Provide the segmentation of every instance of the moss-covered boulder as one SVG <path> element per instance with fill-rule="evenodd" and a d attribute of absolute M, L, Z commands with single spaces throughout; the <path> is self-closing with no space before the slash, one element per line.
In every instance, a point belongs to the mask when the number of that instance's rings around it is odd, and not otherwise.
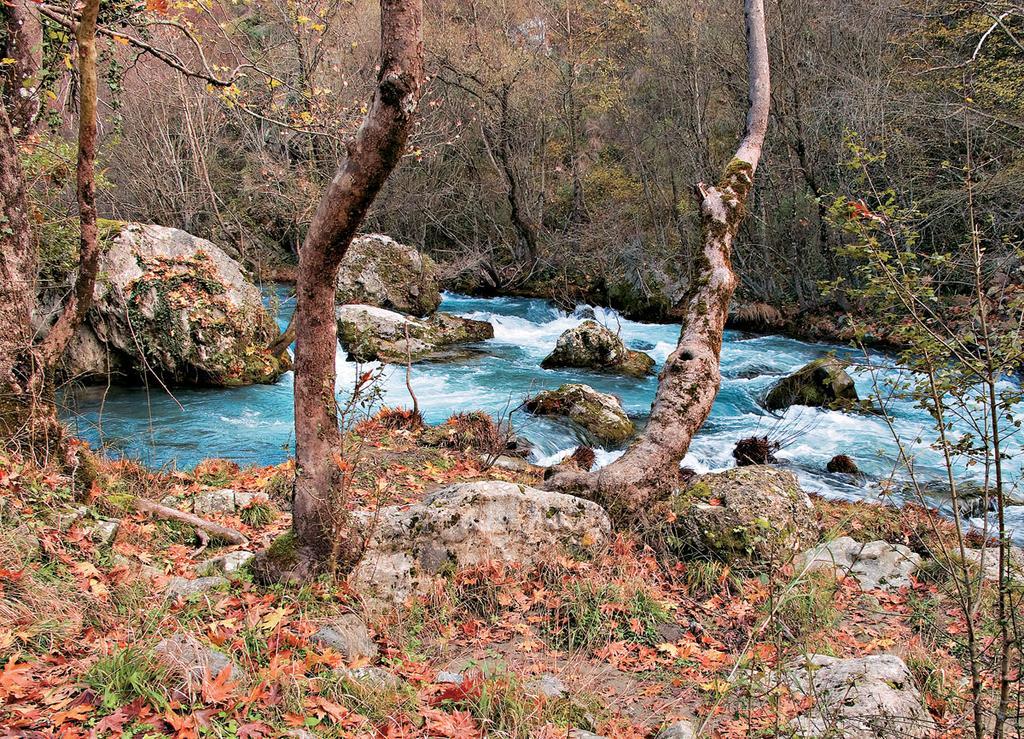
<path fill-rule="evenodd" d="M 454 347 L 486 340 L 495 336 L 491 323 L 440 313 L 424 321 L 381 308 L 365 305 L 343 305 L 336 309 L 339 338 L 351 361 L 378 361 L 403 364 L 409 359 L 415 361 L 449 359 Z"/>
<path fill-rule="evenodd" d="M 440 305 L 441 299 L 439 271 L 433 261 L 412 247 L 380 234 L 369 234 L 354 239 L 343 259 L 337 282 L 336 302 L 340 305 L 347 304 L 370 305 L 414 316 L 423 317 L 434 313 Z"/>
<path fill-rule="evenodd" d="M 765 399 L 765 407 L 773 411 L 782 410 L 793 405 L 799 405 L 844 410 L 861 406 L 853 379 L 845 370 L 846 364 L 833 357 L 824 357 L 809 363 L 791 375 L 777 382 L 769 391 Z"/>
<path fill-rule="evenodd" d="M 168 385 L 236 386 L 274 381 L 290 367 L 287 357 L 275 357 L 265 348 L 279 336 L 279 329 L 264 306 L 260 290 L 247 279 L 238 263 L 213 243 L 176 229 L 153 225 L 104 222 L 104 242 L 92 309 L 71 343 L 64 369 L 69 376 L 88 381 L 105 378 L 108 372 L 132 381 L 152 372 Z"/>
<path fill-rule="evenodd" d="M 620 402 L 615 396 L 599 392 L 586 384 L 570 383 L 553 390 L 544 391 L 526 400 L 524 406 L 526 410 L 536 415 L 565 417 L 577 424 L 603 443 L 618 444 L 623 442 L 635 433 L 635 425 L 628 417 L 622 407 Z"/>
<path fill-rule="evenodd" d="M 771 466 L 746 466 L 695 477 L 688 487 L 676 493 L 669 501 L 670 515 L 665 531 L 665 542 L 669 549 L 680 556 L 711 556 L 728 561 L 736 560 L 748 563 L 785 563 L 794 554 L 804 550 L 817 541 L 818 531 L 810 499 L 791 472 Z"/>
<path fill-rule="evenodd" d="M 628 349 L 617 334 L 593 320 L 586 320 L 577 326 L 562 333 L 559 338 L 554 349 L 542 362 L 541 366 L 546 369 L 565 368 L 579 368 L 638 377 L 643 377 L 652 373 L 656 361 L 645 353 Z"/>

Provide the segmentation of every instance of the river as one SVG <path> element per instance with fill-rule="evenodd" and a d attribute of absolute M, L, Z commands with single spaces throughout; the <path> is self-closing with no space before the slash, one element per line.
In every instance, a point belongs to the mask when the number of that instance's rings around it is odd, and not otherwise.
<path fill-rule="evenodd" d="M 754 434 L 780 439 L 784 444 L 776 457 L 798 475 L 805 489 L 838 498 L 879 500 L 887 478 L 902 478 L 898 446 L 886 421 L 879 415 L 794 407 L 777 416 L 766 412 L 758 401 L 774 382 L 809 361 L 830 352 L 861 364 L 851 371 L 862 399 L 874 395 L 905 375 L 887 355 L 872 356 L 869 369 L 865 357 L 846 347 L 807 343 L 780 336 L 752 336 L 728 330 L 722 350 L 722 386 L 710 418 L 692 444 L 684 464 L 699 472 L 730 467 L 735 441 Z M 582 382 L 619 397 L 628 414 L 642 424 L 657 386 L 657 378 L 636 379 L 570 370 L 545 370 L 539 366 L 562 332 L 590 316 L 619 332 L 628 346 L 648 352 L 661 366 L 678 339 L 679 326 L 632 322 L 607 309 L 582 307 L 569 315 L 543 300 L 523 298 L 474 298 L 446 293 L 440 310 L 493 323 L 495 338 L 481 345 L 481 355 L 455 363 L 424 363 L 413 365 L 412 383 L 427 423 L 439 423 L 456 411 L 481 409 L 501 417 L 517 407 L 527 395 L 568 382 Z M 152 468 L 188 469 L 204 458 L 223 457 L 244 464 L 274 464 L 290 458 L 293 443 L 292 374 L 288 373 L 278 383 L 233 389 L 174 389 L 173 396 L 157 385 L 146 388 L 88 388 L 67 396 L 63 414 L 81 437 L 110 454 L 132 456 Z M 934 436 L 932 417 L 907 400 L 889 402 L 890 418 L 907 451 L 913 455 L 919 479 L 943 479 L 942 455 L 927 443 Z M 577 429 L 558 421 L 513 411 L 513 426 L 534 445 L 533 462 L 552 464 L 585 439 Z M 382 378 L 380 403 L 409 406 L 404 367 L 391 367 Z M 837 453 L 853 457 L 865 475 L 859 479 L 825 472 L 826 463 Z M 338 348 L 338 390 L 343 396 L 354 382 L 358 368 Z M 288 290 L 280 288 L 278 321 L 284 327 L 295 306 Z M 1020 442 L 1013 440 L 1008 465 L 1014 482 L 1021 476 Z M 1014 506 L 1007 517 L 1024 538 L 1024 506 Z M 605 464 L 622 451 L 597 448 L 598 464 Z M 965 480 L 977 473 L 964 465 L 957 474 Z M 887 493 L 898 502 L 901 493 Z"/>

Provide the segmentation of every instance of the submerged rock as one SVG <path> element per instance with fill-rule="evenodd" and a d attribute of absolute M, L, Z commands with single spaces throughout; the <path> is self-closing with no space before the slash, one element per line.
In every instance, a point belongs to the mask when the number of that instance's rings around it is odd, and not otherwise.
<path fill-rule="evenodd" d="M 650 356 L 642 352 L 631 350 L 626 347 L 620 337 L 607 328 L 592 320 L 587 320 L 577 326 L 562 333 L 558 340 L 554 349 L 542 362 L 541 366 L 546 369 L 563 368 L 581 368 L 640 377 L 646 376 L 652 373 L 655 362 Z"/>
<path fill-rule="evenodd" d="M 612 527 L 606 513 L 594 503 L 575 497 L 505 482 L 487 481 L 458 484 L 437 491 L 416 505 L 386 507 L 377 512 L 360 514 L 370 535 L 363 557 L 348 577 L 358 589 L 381 600 L 399 603 L 411 594 L 426 592 L 443 573 L 491 561 L 514 563 L 529 567 L 548 560 L 562 550 L 588 550 L 606 543 Z"/>
<path fill-rule="evenodd" d="M 859 400 L 853 379 L 845 370 L 846 364 L 832 357 L 824 357 L 809 363 L 791 375 L 777 382 L 770 390 L 765 399 L 765 407 L 773 411 L 782 410 L 793 405 L 799 405 L 843 410 L 859 406 Z"/>
<path fill-rule="evenodd" d="M 426 320 L 411 318 L 392 311 L 366 305 L 343 305 L 336 309 L 339 338 L 352 361 L 377 361 L 404 364 L 409 357 L 413 361 L 428 360 L 436 356 L 444 358 L 447 348 L 453 345 L 477 342 L 493 338 L 493 327 L 490 323 L 439 313 Z"/>
<path fill-rule="evenodd" d="M 264 306 L 260 290 L 245 277 L 238 263 L 213 243 L 176 229 L 153 225 L 104 222 L 104 243 L 94 295 L 94 305 L 72 340 L 63 369 L 68 376 L 93 381 L 110 373 L 135 379 L 154 372 L 166 384 L 183 385 L 235 386 L 274 381 L 290 367 L 287 357 L 275 357 L 266 349 L 279 335 L 278 328 Z"/>
<path fill-rule="evenodd" d="M 544 391 L 526 400 L 524 404 L 527 411 L 536 415 L 555 416 L 566 417 L 590 433 L 599 441 L 614 444 L 623 442 L 635 433 L 636 427 L 623 410 L 620 402 L 615 396 L 599 392 L 586 384 L 568 383 L 555 390 Z"/>
<path fill-rule="evenodd" d="M 831 572 L 836 576 L 853 576 L 864 590 L 894 590 L 911 584 L 909 576 L 920 567 L 921 557 L 905 546 L 877 540 L 863 545 L 850 537 L 843 536 L 813 548 L 799 556 L 795 563 L 798 570 Z"/>
<path fill-rule="evenodd" d="M 891 739 L 910 737 L 928 737 L 936 727 L 916 686 L 913 675 L 902 660 L 892 655 L 875 655 L 858 658 L 842 659 L 821 655 L 810 655 L 804 663 L 794 668 L 789 676 L 798 694 L 813 698 L 815 703 L 809 711 L 790 723 L 799 736 L 812 737 L 840 736 L 855 739 Z"/>
<path fill-rule="evenodd" d="M 675 520 L 666 526 L 667 542 L 670 549 L 684 555 L 711 555 L 726 559 L 737 557 L 752 562 L 785 562 L 790 553 L 801 551 L 817 539 L 818 532 L 811 501 L 791 472 L 770 466 L 746 466 L 696 477 L 687 488 L 675 494 L 668 503 Z"/>
<path fill-rule="evenodd" d="M 421 317 L 435 313 L 441 302 L 439 270 L 432 260 L 411 246 L 402 244 L 387 236 L 379 234 L 370 234 L 355 238 L 349 247 L 342 262 L 337 281 L 336 303 L 341 304 L 364 304 Z"/>

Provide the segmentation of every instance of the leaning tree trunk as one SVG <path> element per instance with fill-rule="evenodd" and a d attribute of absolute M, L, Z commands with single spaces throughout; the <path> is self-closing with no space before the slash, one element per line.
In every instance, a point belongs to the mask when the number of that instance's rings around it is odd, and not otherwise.
<path fill-rule="evenodd" d="M 617 520 L 625 522 L 640 519 L 653 501 L 668 495 L 678 483 L 679 466 L 692 440 L 709 415 L 720 385 L 720 353 L 729 304 L 737 282 L 730 260 L 732 243 L 744 217 L 767 128 L 769 108 L 769 70 L 763 0 L 745 0 L 745 10 L 749 88 L 749 106 L 744 135 L 733 160 L 728 164 L 717 186 L 696 186 L 701 197 L 702 261 L 700 273 L 684 301 L 681 334 L 677 345 L 662 370 L 649 422 L 642 434 L 619 459 L 595 473 L 561 472 L 547 482 L 548 488 L 579 495 L 602 503 Z"/>
<path fill-rule="evenodd" d="M 335 286 L 340 262 L 377 193 L 401 157 L 417 104 L 423 75 L 422 0 L 381 0 L 381 62 L 378 84 L 367 113 L 344 160 L 322 198 L 299 255 L 295 325 L 295 427 L 296 477 L 293 504 L 293 526 L 297 548 L 277 570 L 278 577 L 288 571 L 294 576 L 324 567 L 339 542 L 344 546 L 334 551 L 342 567 L 353 562 L 359 553 L 359 543 L 347 523 L 344 500 L 340 500 L 342 471 L 338 454 L 342 445 L 335 398 L 337 325 L 335 315 Z"/>

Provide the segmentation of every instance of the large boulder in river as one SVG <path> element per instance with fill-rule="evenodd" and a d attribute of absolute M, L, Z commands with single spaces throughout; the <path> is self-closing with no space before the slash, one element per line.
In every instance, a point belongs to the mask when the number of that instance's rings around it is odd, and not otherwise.
<path fill-rule="evenodd" d="M 452 351 L 446 348 L 456 345 L 483 341 L 494 337 L 493 326 L 487 322 L 463 318 L 449 314 L 439 313 L 426 320 L 417 319 L 384 309 L 366 305 L 343 305 L 336 309 L 339 339 L 352 361 L 378 361 L 404 364 L 408 359 L 415 360 L 455 358 Z"/>
<path fill-rule="evenodd" d="M 599 505 L 579 498 L 500 481 L 462 483 L 438 490 L 416 505 L 389 507 L 357 515 L 370 533 L 363 557 L 348 578 L 361 591 L 382 601 L 400 603 L 409 595 L 427 592 L 444 573 L 493 561 L 530 567 L 549 560 L 562 551 L 590 551 L 608 541 L 611 529 L 609 518 Z"/>
<path fill-rule="evenodd" d="M 336 300 L 337 304 L 365 304 L 420 317 L 435 313 L 441 302 L 439 270 L 431 259 L 414 248 L 380 234 L 370 234 L 355 238 L 346 253 L 338 274 Z"/>
<path fill-rule="evenodd" d="M 688 487 L 673 495 L 669 502 L 672 522 L 666 527 L 666 543 L 671 550 L 683 555 L 709 555 L 728 560 L 736 559 L 753 563 L 784 562 L 817 540 L 818 531 L 811 501 L 793 473 L 770 465 L 739 467 L 694 478 Z"/>
<path fill-rule="evenodd" d="M 566 417 L 584 429 L 601 442 L 616 444 L 623 442 L 635 433 L 635 426 L 625 413 L 620 402 L 615 396 L 599 392 L 586 384 L 568 383 L 555 390 L 544 391 L 526 400 L 524 407 L 530 412 L 537 415 L 556 416 Z"/>
<path fill-rule="evenodd" d="M 109 222 L 103 227 L 104 243 L 94 295 L 94 304 L 71 344 L 64 370 L 71 377 L 88 379 L 106 375 L 108 371 L 136 378 L 152 371 L 168 384 L 232 386 L 275 381 L 290 366 L 287 357 L 275 357 L 265 348 L 279 336 L 279 330 L 263 304 L 261 291 L 245 277 L 238 263 L 213 243 L 171 227 Z"/>
<path fill-rule="evenodd" d="M 577 326 L 562 333 L 558 339 L 555 348 L 542 362 L 542 367 L 546 369 L 565 368 L 578 368 L 641 377 L 650 375 L 656 362 L 645 353 L 628 349 L 617 334 L 593 320 L 586 320 Z"/>
<path fill-rule="evenodd" d="M 770 390 L 765 399 L 765 406 L 772 411 L 782 410 L 793 405 L 829 408 L 839 410 L 848 409 L 859 405 L 859 399 L 853 379 L 845 370 L 846 365 L 833 357 L 824 357 L 809 363 L 791 375 L 777 382 Z"/>
<path fill-rule="evenodd" d="M 813 701 L 813 705 L 807 712 L 793 720 L 790 725 L 798 737 L 847 737 L 853 739 L 889 739 L 931 736 L 936 727 L 924 703 L 912 673 L 904 662 L 894 655 L 875 655 L 845 659 L 822 655 L 812 655 L 794 667 L 788 676 L 797 695 Z"/>

